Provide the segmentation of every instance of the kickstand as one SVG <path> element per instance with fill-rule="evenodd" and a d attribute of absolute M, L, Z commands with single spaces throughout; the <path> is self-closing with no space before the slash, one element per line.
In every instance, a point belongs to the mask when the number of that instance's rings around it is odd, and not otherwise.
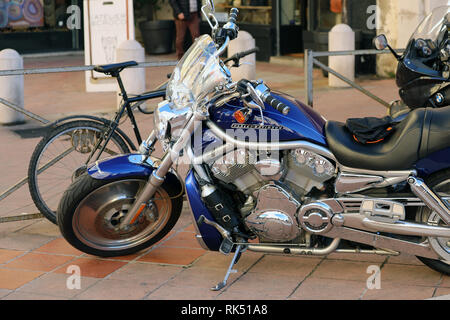
<path fill-rule="evenodd" d="M 222 289 L 226 286 L 228 278 L 231 273 L 235 273 L 238 271 L 232 269 L 235 263 L 236 263 L 236 259 L 240 256 L 241 250 L 241 245 L 237 245 L 233 258 L 228 268 L 227 272 L 223 281 L 218 283 L 216 286 L 211 288 L 212 291 L 218 291 Z"/>

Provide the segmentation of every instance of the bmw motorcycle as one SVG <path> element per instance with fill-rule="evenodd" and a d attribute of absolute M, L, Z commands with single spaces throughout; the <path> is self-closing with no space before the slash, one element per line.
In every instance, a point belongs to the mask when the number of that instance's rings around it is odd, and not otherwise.
<path fill-rule="evenodd" d="M 188 200 L 198 240 L 203 248 L 233 256 L 225 277 L 213 290 L 219 290 L 225 286 L 232 267 L 245 250 L 291 255 L 325 255 L 335 252 L 370 253 L 384 255 L 413 254 L 425 264 L 441 273 L 450 274 L 450 108 L 419 108 L 410 112 L 403 121 L 385 130 L 388 134 L 380 141 L 361 142 L 356 139 L 358 132 L 352 132 L 346 124 L 333 121 L 327 121 L 314 110 L 288 95 L 273 91 L 262 81 L 241 80 L 234 83 L 227 67 L 219 58 L 238 33 L 236 22 L 238 10 L 233 7 L 228 23 L 220 28 L 214 16 L 214 3 L 208 0 L 201 9 L 212 29 L 212 34 L 199 37 L 175 68 L 167 87 L 167 100 L 160 103 L 154 115 L 154 130 L 140 147 L 140 153 L 117 156 L 91 164 L 86 173 L 77 178 L 65 193 L 57 210 L 58 224 L 64 238 L 80 251 L 99 256 L 117 256 L 130 254 L 149 247 L 161 239 L 172 229 L 181 213 L 184 194 Z M 172 167 L 183 155 L 190 160 L 190 170 L 183 182 Z M 163 145 L 166 154 L 156 162 L 151 155 L 157 141 Z"/>
<path fill-rule="evenodd" d="M 396 83 L 399 89 L 399 93 L 401 100 L 395 102 L 390 106 L 388 114 L 395 117 L 400 116 L 414 109 L 427 107 L 434 108 L 440 108 L 450 105 L 450 41 L 448 37 L 448 32 L 450 28 L 449 16 L 450 12 L 450 6 L 443 6 L 434 9 L 419 25 L 412 35 L 402 56 L 398 55 L 392 48 L 384 35 L 377 36 L 374 40 L 374 46 L 379 50 L 389 49 L 398 62 L 396 74 Z"/>

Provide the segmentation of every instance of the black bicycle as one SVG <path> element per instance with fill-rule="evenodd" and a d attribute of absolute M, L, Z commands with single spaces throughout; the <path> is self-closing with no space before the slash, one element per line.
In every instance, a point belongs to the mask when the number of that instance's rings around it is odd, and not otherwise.
<path fill-rule="evenodd" d="M 137 151 L 135 144 L 119 127 L 121 118 L 126 114 L 131 122 L 138 146 L 143 142 L 133 112 L 136 109 L 145 114 L 150 114 L 154 112 L 144 110 L 141 104 L 150 99 L 165 98 L 165 83 L 161 85 L 155 90 L 135 96 L 128 96 L 119 73 L 125 68 L 137 66 L 138 62 L 132 61 L 108 65 L 96 66 L 94 70 L 116 78 L 124 101 L 112 120 L 88 115 L 80 115 L 63 118 L 49 125 L 47 132 L 36 147 L 30 160 L 28 172 L 30 194 L 36 206 L 47 219 L 56 224 L 56 209 L 63 193 L 75 178 L 85 171 L 89 163 L 110 156 Z"/>

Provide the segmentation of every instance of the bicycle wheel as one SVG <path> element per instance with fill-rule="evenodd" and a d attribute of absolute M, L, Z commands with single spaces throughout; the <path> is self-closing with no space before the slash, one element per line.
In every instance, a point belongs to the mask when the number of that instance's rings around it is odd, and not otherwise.
<path fill-rule="evenodd" d="M 74 178 L 84 172 L 85 165 L 88 158 L 103 133 L 107 128 L 104 124 L 90 120 L 76 120 L 59 125 L 53 128 L 39 143 L 36 147 L 30 160 L 28 171 L 30 194 L 36 206 L 47 219 L 56 224 L 56 210 L 63 193 L 69 186 Z M 130 152 L 129 148 L 125 141 L 121 136 L 114 132 L 103 153 L 99 159 Z"/>

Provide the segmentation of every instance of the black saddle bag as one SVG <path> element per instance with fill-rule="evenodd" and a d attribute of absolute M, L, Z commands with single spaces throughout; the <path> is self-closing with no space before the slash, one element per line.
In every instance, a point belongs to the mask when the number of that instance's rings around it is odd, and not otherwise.
<path fill-rule="evenodd" d="M 390 116 L 387 116 L 383 118 L 368 117 L 364 118 L 351 118 L 346 121 L 346 126 L 348 130 L 352 133 L 354 139 L 358 142 L 365 144 L 378 143 L 382 141 L 394 131 L 394 127 L 396 123 Z"/>

